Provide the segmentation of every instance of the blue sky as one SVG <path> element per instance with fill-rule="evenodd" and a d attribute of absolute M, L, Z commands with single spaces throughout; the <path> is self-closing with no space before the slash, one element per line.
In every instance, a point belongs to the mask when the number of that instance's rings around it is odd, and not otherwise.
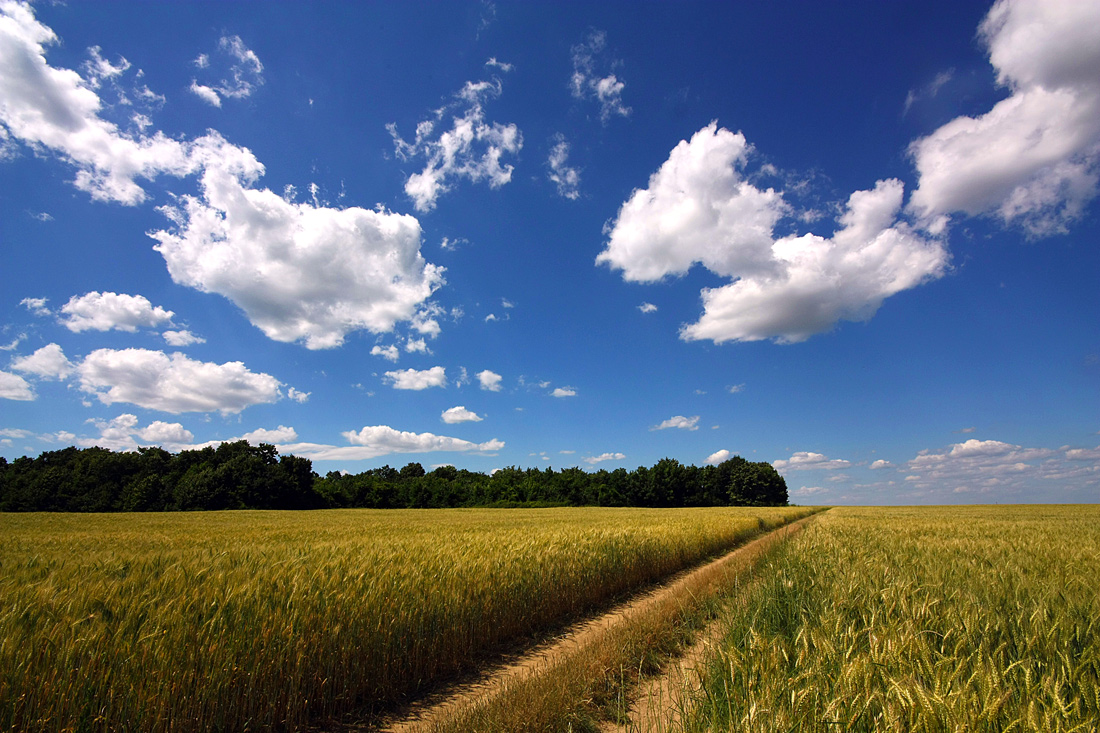
<path fill-rule="evenodd" d="M 9 459 L 72 445 L 127 449 L 156 444 L 174 451 L 243 437 L 311 458 L 320 473 L 418 462 L 487 472 L 506 465 L 630 469 L 668 457 L 699 466 L 736 454 L 777 466 L 798 503 L 1097 502 L 1100 498 L 1100 217 L 1100 6 L 1088 2 L 1013 0 L 995 3 L 223 3 L 0 3 L 0 452 Z"/>

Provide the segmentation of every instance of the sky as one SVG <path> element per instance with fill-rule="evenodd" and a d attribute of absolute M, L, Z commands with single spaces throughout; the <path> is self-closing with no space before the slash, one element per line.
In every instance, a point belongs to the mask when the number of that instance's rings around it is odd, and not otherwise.
<path fill-rule="evenodd" d="M 785 476 L 793 503 L 814 504 L 1100 502 L 1100 4 L 1084 0 L 1002 0 L 998 2 L 720 2 L 28 3 L 1 1 L 0 24 L 0 454 L 10 460 L 72 445 L 183 450 L 241 438 L 309 458 L 320 474 L 418 462 L 488 472 L 505 466 L 604 469 L 647 467 L 666 457 L 702 467 L 736 456 L 770 463 Z"/>

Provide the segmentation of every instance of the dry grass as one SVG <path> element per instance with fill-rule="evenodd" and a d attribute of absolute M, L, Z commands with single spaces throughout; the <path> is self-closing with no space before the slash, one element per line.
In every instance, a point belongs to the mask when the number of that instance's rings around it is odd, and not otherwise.
<path fill-rule="evenodd" d="M 686 731 L 1097 731 L 1100 721 L 1100 506 L 1052 507 L 1020 506 L 901 509 L 833 509 L 759 570 L 760 585 L 726 615 L 727 635 L 707 674 L 705 690 L 695 697 L 695 715 Z"/>
<path fill-rule="evenodd" d="M 254 512 L 142 515 L 0 515 L 0 730 L 120 730 L 155 731 L 291 729 L 365 706 L 384 708 L 479 662 L 483 655 L 526 636 L 538 635 L 607 604 L 614 597 L 702 560 L 798 513 L 795 509 L 565 509 L 557 510 L 499 510 Z"/>

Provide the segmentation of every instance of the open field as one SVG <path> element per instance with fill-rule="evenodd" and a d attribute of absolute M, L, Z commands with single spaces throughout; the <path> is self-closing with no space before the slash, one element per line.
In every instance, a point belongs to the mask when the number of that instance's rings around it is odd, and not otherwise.
<path fill-rule="evenodd" d="M 593 612 L 623 594 L 736 545 L 807 510 L 724 508 L 669 510 L 619 509 L 261 512 L 114 515 L 0 514 L 0 728 L 7 730 L 215 730 L 288 729 L 364 706 L 383 707 L 406 699 L 432 682 L 469 669 L 490 653 Z"/>
<path fill-rule="evenodd" d="M 910 508 L 833 508 L 759 567 L 757 584 L 732 600 L 721 622 L 726 632 L 704 676 L 704 689 L 684 689 L 677 704 L 693 713 L 679 731 L 878 731 L 1100 731 L 1100 505 Z M 668 730 L 660 724 L 635 726 L 641 730 Z"/>

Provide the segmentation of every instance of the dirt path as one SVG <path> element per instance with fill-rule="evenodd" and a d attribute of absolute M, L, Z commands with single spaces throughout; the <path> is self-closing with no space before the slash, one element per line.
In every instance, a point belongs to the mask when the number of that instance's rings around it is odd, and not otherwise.
<path fill-rule="evenodd" d="M 511 683 L 548 667 L 571 655 L 576 654 L 614 628 L 634 618 L 639 618 L 649 609 L 672 598 L 695 592 L 702 585 L 717 582 L 731 566 L 752 562 L 774 543 L 798 530 L 808 517 L 768 533 L 706 564 L 681 572 L 657 587 L 593 619 L 578 623 L 559 636 L 540 645 L 515 660 L 488 670 L 476 681 L 453 686 L 412 706 L 402 718 L 384 725 L 381 730 L 393 733 L 410 733 L 428 729 L 471 704 L 483 703 L 497 695 Z M 665 698 L 660 689 L 654 688 L 652 695 L 648 694 L 641 699 L 659 704 Z M 670 677 L 664 683 L 669 690 L 675 689 L 674 681 Z M 692 653 L 700 656 L 703 650 L 693 648 Z M 646 712 L 652 707 L 648 701 L 644 703 Z M 609 730 L 629 730 L 613 727 Z M 665 680 L 668 674 L 656 679 Z"/>

